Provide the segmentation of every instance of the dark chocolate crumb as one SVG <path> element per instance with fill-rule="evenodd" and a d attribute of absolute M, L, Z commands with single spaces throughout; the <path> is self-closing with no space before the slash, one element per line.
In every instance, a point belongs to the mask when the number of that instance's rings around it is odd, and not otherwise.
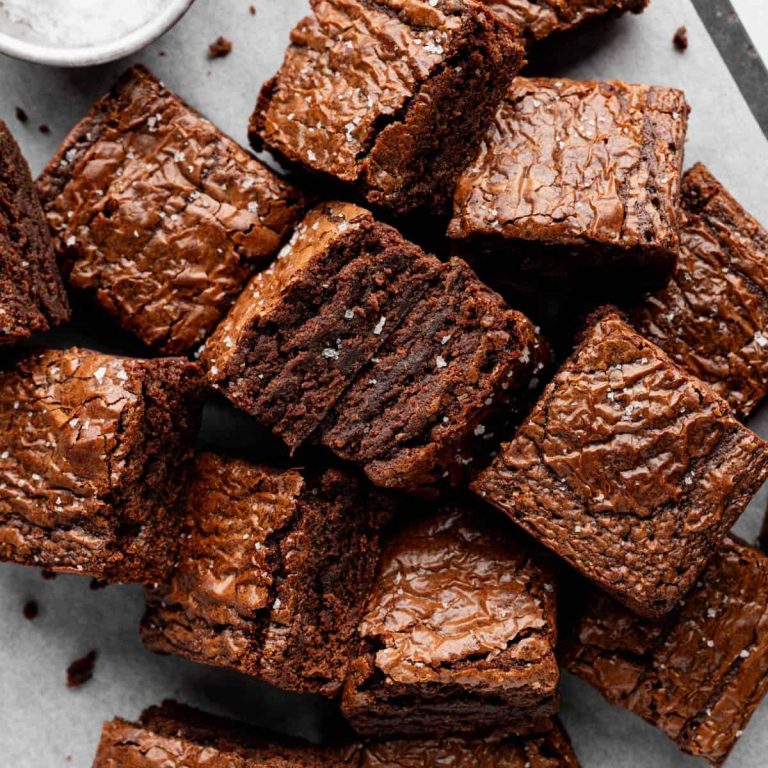
<path fill-rule="evenodd" d="M 673 43 L 675 47 L 678 51 L 683 51 L 687 50 L 688 46 L 688 41 L 687 28 L 684 26 L 680 26 L 677 30 L 673 38 Z"/>
<path fill-rule="evenodd" d="M 94 667 L 97 657 L 97 651 L 92 650 L 85 656 L 72 662 L 67 670 L 67 687 L 73 688 L 81 686 L 87 682 L 93 677 Z"/>
<path fill-rule="evenodd" d="M 15 109 L 15 115 L 18 121 L 25 124 L 28 120 L 28 116 L 26 112 L 22 108 L 17 106 Z"/>
<path fill-rule="evenodd" d="M 256 9 L 254 5 L 250 5 L 249 8 L 249 13 L 254 16 L 256 15 Z"/>
<path fill-rule="evenodd" d="M 39 125 L 38 130 L 43 134 L 50 134 L 50 127 L 46 124 L 43 124 Z"/>
<path fill-rule="evenodd" d="M 92 578 L 89 585 L 89 588 L 94 591 L 103 589 L 108 586 L 108 583 L 95 578 Z"/>
<path fill-rule="evenodd" d="M 161 51 L 158 52 L 158 56 L 160 57 L 164 57 L 166 56 L 166 52 L 161 50 Z"/>
<path fill-rule="evenodd" d="M 208 59 L 216 59 L 226 57 L 231 53 L 232 47 L 232 42 L 228 39 L 220 35 L 214 42 L 209 45 Z"/>
<path fill-rule="evenodd" d="M 46 580 L 52 580 L 56 579 L 57 575 L 55 572 L 47 569 L 42 569 L 41 574 L 42 578 Z"/>
<path fill-rule="evenodd" d="M 34 600 L 30 600 L 25 603 L 23 610 L 23 614 L 24 618 L 30 621 L 34 620 L 38 616 L 39 610 L 38 603 Z"/>

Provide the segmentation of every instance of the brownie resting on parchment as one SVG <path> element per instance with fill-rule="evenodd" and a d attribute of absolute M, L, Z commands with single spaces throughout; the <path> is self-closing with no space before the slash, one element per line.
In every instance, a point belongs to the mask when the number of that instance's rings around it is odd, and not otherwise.
<path fill-rule="evenodd" d="M 36 352 L 23 358 L 14 369 L 0 373 L 0 559 L 60 571 L 87 574 L 102 580 L 146 583 L 164 578 L 173 561 L 178 543 L 180 519 L 176 505 L 197 430 L 205 383 L 198 365 L 176 358 L 145 360 L 122 358 L 81 349 Z"/>
<path fill-rule="evenodd" d="M 269 682 L 288 690 L 333 695 L 339 692 L 352 649 L 351 644 L 378 561 L 381 530 L 392 512 L 391 502 L 351 473 L 331 469 L 324 472 L 273 469 L 209 453 L 198 456 L 184 506 L 185 517 L 179 561 L 168 583 L 147 590 L 147 610 L 141 627 L 145 644 L 155 651 L 180 655 L 194 661 L 234 669 Z"/>
<path fill-rule="evenodd" d="M 281 70 L 265 84 L 250 123 L 250 139 L 257 149 L 268 149 L 282 160 L 334 181 L 356 186 L 369 203 L 384 206 L 401 215 L 422 211 L 447 214 L 455 179 L 469 159 L 512 78 L 523 64 L 523 48 L 514 30 L 473 0 L 311 0 L 312 13 L 295 27 Z"/>
<path fill-rule="evenodd" d="M 131 68 L 70 133 L 36 183 L 50 225 L 55 234 L 55 246 L 70 285 L 87 293 L 124 328 L 152 346 L 169 353 L 186 353 L 201 343 L 219 322 L 256 268 L 270 261 L 304 210 L 302 195 L 183 102 L 142 66 Z"/>
<path fill-rule="evenodd" d="M 511 442 L 503 445 L 497 458 L 473 483 L 474 490 L 590 579 L 641 615 L 660 616 L 672 610 L 690 589 L 742 511 L 768 475 L 768 444 L 738 422 L 728 405 L 708 385 L 683 371 L 659 348 L 633 331 L 616 312 L 606 311 L 593 318 L 572 356 L 565 362 Z"/>
<path fill-rule="evenodd" d="M 5 123 L 0 120 L 0 344 L 13 344 L 36 333 L 45 331 L 69 319 L 69 306 L 53 250 L 50 232 L 39 203 L 28 165 Z"/>

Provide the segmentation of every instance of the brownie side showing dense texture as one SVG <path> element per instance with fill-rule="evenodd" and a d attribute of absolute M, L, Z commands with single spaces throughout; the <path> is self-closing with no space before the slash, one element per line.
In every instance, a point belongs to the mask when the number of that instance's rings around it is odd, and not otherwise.
<path fill-rule="evenodd" d="M 736 420 L 730 408 L 709 386 L 678 368 L 663 351 L 633 331 L 616 312 L 605 312 L 589 327 L 573 355 L 564 364 L 512 441 L 503 446 L 495 462 L 474 481 L 473 489 L 593 581 L 640 614 L 653 617 L 671 611 L 692 586 L 721 541 L 768 474 L 768 445 Z"/>
<path fill-rule="evenodd" d="M 620 270 L 621 279 L 640 280 L 655 286 L 662 284 L 674 268 L 679 247 L 677 215 L 688 109 L 683 92 L 672 89 L 610 81 L 603 82 L 516 78 L 499 109 L 477 155 L 458 181 L 449 233 L 461 249 L 482 253 L 485 260 L 502 261 L 513 271 L 562 278 L 588 271 Z"/>
<path fill-rule="evenodd" d="M 0 374 L 0 559 L 58 571 L 84 573 L 106 581 L 148 582 L 164 578 L 175 556 L 180 524 L 177 502 L 197 429 L 205 380 L 197 365 L 175 358 L 147 360 L 127 359 L 74 348 L 39 352 L 23 358 L 15 369 Z"/>
<path fill-rule="evenodd" d="M 141 626 L 145 643 L 155 651 L 180 655 L 203 663 L 235 669 L 288 690 L 337 694 L 347 669 L 356 629 L 378 561 L 381 530 L 392 510 L 390 502 L 351 474 L 331 469 L 317 476 L 305 471 L 272 469 L 204 453 L 198 457 L 186 501 L 186 519 L 178 564 L 168 584 L 147 590 L 147 611 Z"/>
<path fill-rule="evenodd" d="M 312 434 L 364 365 L 371 359 L 438 274 L 441 263 L 401 237 L 392 227 L 376 222 L 369 212 L 348 203 L 326 203 L 310 211 L 271 267 L 255 277 L 205 347 L 202 358 L 213 385 L 225 394 L 235 405 L 258 418 L 294 449 Z"/>
<path fill-rule="evenodd" d="M 122 326 L 147 343 L 167 353 L 187 352 L 206 338 L 242 290 L 255 267 L 271 260 L 305 207 L 301 194 L 182 102 L 143 67 L 133 67 L 71 132 L 38 180 L 37 185 L 49 223 L 55 234 L 55 245 L 72 287 L 85 291 Z"/>
<path fill-rule="evenodd" d="M 454 259 L 440 267 L 439 280 L 424 295 L 339 402 L 320 431 L 321 442 L 341 457 L 361 464 L 372 481 L 381 486 L 414 490 L 445 480 L 459 482 L 467 474 L 473 459 L 488 453 L 494 437 L 492 425 L 497 413 L 509 414 L 527 400 L 549 358 L 548 347 L 527 317 L 507 307 L 499 295 L 484 286 L 464 261 Z"/>
<path fill-rule="evenodd" d="M 747 416 L 768 391 L 768 231 L 746 212 L 703 165 L 695 165 L 683 178 L 681 226 L 681 250 L 677 271 L 667 287 L 650 295 L 630 311 L 630 320 L 638 331 L 664 349 L 677 363 L 710 384 L 743 417 Z"/>
<path fill-rule="evenodd" d="M 712 563 L 678 610 L 660 622 L 641 619 L 596 590 L 585 598 L 583 612 L 564 651 L 566 667 L 595 686 L 611 703 L 622 705 L 658 727 L 677 743 L 681 749 L 704 759 L 714 766 L 722 765 L 768 688 L 768 558 L 753 548 L 732 540 L 726 540 Z"/>
<path fill-rule="evenodd" d="M 404 520 L 385 546 L 378 574 L 359 630 L 361 651 L 353 661 L 344 688 L 342 711 L 355 729 L 363 735 L 381 737 L 393 735 L 449 735 L 487 732 L 522 733 L 548 730 L 558 709 L 558 668 L 554 653 L 556 634 L 555 580 L 546 563 L 535 556 L 515 533 L 494 520 L 489 510 L 463 506 L 441 508 L 422 518 Z"/>
<path fill-rule="evenodd" d="M 0 344 L 13 344 L 38 332 L 45 331 L 69 319 L 69 306 L 54 254 L 49 230 L 36 193 L 28 165 L 11 133 L 4 122 L 0 121 Z"/>
<path fill-rule="evenodd" d="M 144 712 L 138 724 L 118 718 L 105 723 L 93 768 L 336 768 L 341 765 L 355 768 L 477 768 L 580 768 L 566 733 L 558 726 L 543 736 L 515 738 L 403 740 L 317 747 L 258 731 L 252 727 L 201 713 L 173 702 L 166 702 L 160 707 L 153 707 Z"/>
<path fill-rule="evenodd" d="M 573 30 L 593 20 L 621 14 L 626 12 L 641 13 L 647 6 L 650 0 L 482 0 L 487 7 L 507 23 L 521 27 L 530 41 L 539 41 L 547 38 L 554 34 Z"/>
<path fill-rule="evenodd" d="M 283 65 L 277 75 L 265 84 L 250 124 L 250 136 L 255 148 L 270 150 L 283 161 L 340 182 L 357 185 L 368 201 L 406 215 L 419 210 L 447 213 L 456 178 L 473 154 L 477 142 L 523 60 L 523 47 L 510 27 L 472 0 L 311 0 L 313 14 L 302 20 L 293 31 Z"/>

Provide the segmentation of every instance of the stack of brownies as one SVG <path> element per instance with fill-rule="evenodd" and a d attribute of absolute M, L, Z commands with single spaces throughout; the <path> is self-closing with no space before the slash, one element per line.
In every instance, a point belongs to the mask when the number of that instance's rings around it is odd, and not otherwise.
<path fill-rule="evenodd" d="M 558 720 L 560 664 L 716 767 L 722 765 L 768 687 L 768 557 L 729 532 L 768 474 L 768 445 L 742 423 L 768 391 L 768 231 L 746 213 L 702 164 L 682 172 L 689 107 L 682 92 L 658 86 L 517 77 L 543 40 L 607 15 L 643 10 L 646 0 L 311 0 L 313 13 L 295 27 L 282 68 L 263 88 L 249 125 L 253 148 L 268 151 L 289 170 L 282 176 L 230 140 L 142 67 L 131 68 L 74 128 L 34 185 L 11 135 L 0 123 L 0 337 L 9 345 L 68 320 L 71 311 L 96 310 L 146 345 L 145 360 L 82 349 L 39 349 L 6 356 L 0 376 L 0 558 L 145 587 L 147 607 L 140 631 L 147 648 L 248 674 L 286 690 L 334 698 L 356 735 L 319 746 L 293 742 L 205 716 L 171 702 L 146 711 L 137 724 L 118 719 L 105 724 L 97 768 L 312 766 L 577 767 L 578 761 Z M 195 450 L 201 408 L 213 390 L 283 441 L 287 455 L 268 466 L 254 456 Z M 578 286 L 579 312 L 560 318 L 565 355 L 515 305 L 557 285 Z M 439 242 L 440 259 L 416 243 Z"/>

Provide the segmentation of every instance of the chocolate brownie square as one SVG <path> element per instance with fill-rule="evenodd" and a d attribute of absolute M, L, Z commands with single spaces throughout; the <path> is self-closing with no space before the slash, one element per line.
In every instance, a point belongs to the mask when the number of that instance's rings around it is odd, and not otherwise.
<path fill-rule="evenodd" d="M 392 510 L 389 500 L 360 481 L 354 474 L 333 470 L 317 473 L 302 470 L 278 470 L 204 453 L 198 457 L 186 498 L 184 527 L 179 561 L 168 584 L 147 590 L 147 611 L 142 624 L 142 638 L 151 649 L 246 673 L 288 690 L 333 695 L 340 690 L 352 649 L 351 645 L 378 562 L 380 533 Z"/>
<path fill-rule="evenodd" d="M 556 602 L 554 574 L 528 543 L 494 519 L 489 510 L 476 509 L 466 504 L 438 509 L 421 518 L 403 520 L 398 531 L 387 541 L 365 614 L 359 627 L 360 647 L 345 683 L 341 709 L 354 728 L 364 736 L 415 735 L 451 735 L 486 732 L 523 733 L 547 730 L 558 709 L 558 668 L 554 653 L 556 637 Z"/>
<path fill-rule="evenodd" d="M 521 27 L 529 40 L 533 42 L 545 39 L 555 34 L 571 31 L 591 21 L 628 12 L 641 13 L 647 6 L 650 0 L 482 0 L 493 12 L 507 23 Z"/>
<path fill-rule="evenodd" d="M 49 230 L 38 199 L 27 163 L 6 124 L 0 120 L 0 344 L 12 344 L 29 337 L 34 333 L 45 331 L 69 319 L 69 306 L 54 254 Z"/>
<path fill-rule="evenodd" d="M 510 27 L 472 0 L 311 0 L 312 14 L 301 21 L 294 30 L 281 70 L 264 85 L 250 124 L 250 138 L 256 149 L 266 148 L 286 164 L 297 165 L 328 180 L 355 186 L 370 203 L 384 206 L 401 215 L 422 211 L 446 213 L 456 178 L 471 157 L 478 141 L 523 60 L 523 47 Z"/>
<path fill-rule="evenodd" d="M 332 202 L 313 208 L 297 228 L 293 237 L 270 268 L 256 275 L 206 346 L 201 360 L 207 365 L 211 382 L 237 406 L 256 417 L 294 449 L 311 436 L 357 374 L 375 354 L 440 271 L 440 263 L 403 238 L 394 228 L 377 222 L 368 211 L 350 204 Z"/>
<path fill-rule="evenodd" d="M 139 724 L 117 718 L 105 723 L 93 768 L 269 768 L 395 768 L 443 768 L 449 765 L 458 768 L 485 768 L 492 765 L 513 768 L 580 768 L 566 733 L 559 726 L 542 736 L 519 738 L 400 740 L 381 742 L 339 744 L 321 747 L 257 731 L 253 727 L 205 714 L 173 702 L 164 702 L 162 706 L 151 708 L 142 713 Z"/>
<path fill-rule="evenodd" d="M 702 758 L 715 767 L 723 764 L 768 688 L 768 635 L 764 632 L 768 617 L 768 558 L 758 551 L 735 540 L 726 540 L 713 561 L 679 609 L 661 621 L 641 619 L 595 589 L 584 596 L 584 607 L 564 652 L 564 661 L 569 670 L 593 684 L 610 703 L 626 707 L 662 730 L 684 751 Z"/>
<path fill-rule="evenodd" d="M 596 317 L 571 357 L 563 365 L 511 442 L 503 446 L 497 458 L 473 483 L 474 490 L 594 582 L 641 615 L 655 617 L 671 611 L 693 585 L 720 543 L 768 474 L 768 444 L 737 421 L 728 405 L 707 385 L 679 368 L 663 351 L 631 329 L 617 313 L 608 311 Z"/>
<path fill-rule="evenodd" d="M 142 66 L 130 69 L 110 92 L 96 103 L 88 115 L 72 130 L 36 184 L 70 285 L 87 293 L 123 327 L 148 344 L 168 353 L 188 352 L 213 330 L 256 268 L 272 259 L 304 209 L 302 195 L 180 100 Z"/>
<path fill-rule="evenodd" d="M 175 556 L 180 520 L 176 504 L 197 429 L 205 380 L 197 365 L 178 358 L 143 360 L 122 358 L 83 349 L 38 351 L 23 358 L 15 368 L 0 373 L 0 559 L 57 571 L 83 573 L 105 581 L 150 582 L 164 577 Z"/>
<path fill-rule="evenodd" d="M 639 332 L 660 346 L 680 365 L 710 384 L 744 418 L 768 392 L 768 231 L 746 212 L 703 165 L 698 164 L 688 171 L 683 180 L 681 220 L 681 247 L 678 267 L 672 281 L 664 289 L 652 294 L 629 311 L 630 321 Z"/>
<path fill-rule="evenodd" d="M 683 92 L 672 89 L 612 81 L 602 82 L 539 78 L 517 78 L 511 86 L 475 158 L 459 179 L 454 200 L 454 215 L 447 232 L 459 248 L 525 276 L 539 275 L 555 279 L 614 272 L 625 281 L 662 285 L 674 268 L 679 247 L 678 208 L 688 110 Z"/>

